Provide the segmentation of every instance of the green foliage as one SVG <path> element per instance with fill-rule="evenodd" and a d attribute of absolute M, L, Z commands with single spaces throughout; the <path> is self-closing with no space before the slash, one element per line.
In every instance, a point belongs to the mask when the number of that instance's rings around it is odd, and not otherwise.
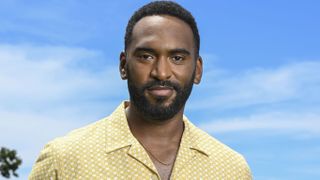
<path fill-rule="evenodd" d="M 18 174 L 15 172 L 18 168 L 21 165 L 22 161 L 20 158 L 16 156 L 16 151 L 14 150 L 10 150 L 6 148 L 2 147 L 1 146 L 0 155 L 0 171 L 2 176 L 8 178 L 10 178 L 10 170 L 12 173 L 12 175 L 18 177 Z"/>

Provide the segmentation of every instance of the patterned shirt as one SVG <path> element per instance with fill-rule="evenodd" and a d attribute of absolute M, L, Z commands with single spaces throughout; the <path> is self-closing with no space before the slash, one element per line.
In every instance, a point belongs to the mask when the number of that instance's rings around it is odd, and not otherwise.
<path fill-rule="evenodd" d="M 139 142 L 132 134 L 129 128 L 125 113 L 125 103 L 123 102 L 111 115 L 90 125 L 73 131 L 64 137 L 57 138 L 46 145 L 42 151 L 35 164 L 29 177 L 30 180 L 66 179 L 161 179 L 152 161 L 143 147 Z M 239 154 L 201 130 L 196 127 L 184 116 L 183 119 L 185 129 L 184 130 L 176 159 L 173 168 L 170 179 L 220 179 L 248 180 L 252 179 L 250 170 L 244 158 Z"/>

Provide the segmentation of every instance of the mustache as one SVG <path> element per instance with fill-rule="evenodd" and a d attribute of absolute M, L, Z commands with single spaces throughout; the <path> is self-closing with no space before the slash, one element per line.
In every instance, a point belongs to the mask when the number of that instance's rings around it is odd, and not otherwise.
<path fill-rule="evenodd" d="M 166 80 L 168 81 L 150 81 L 143 86 L 142 88 L 143 90 L 148 89 L 153 87 L 162 86 L 172 88 L 177 91 L 177 90 L 181 90 L 181 88 L 179 84 L 173 82 Z"/>

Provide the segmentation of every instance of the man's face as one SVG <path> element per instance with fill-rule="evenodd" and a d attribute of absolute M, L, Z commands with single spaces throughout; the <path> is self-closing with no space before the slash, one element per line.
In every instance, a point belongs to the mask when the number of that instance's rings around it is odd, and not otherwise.
<path fill-rule="evenodd" d="M 192 30 L 186 23 L 179 19 L 171 16 L 156 16 L 147 16 L 138 21 L 133 30 L 131 42 L 128 47 L 125 54 L 121 53 L 121 63 L 120 68 L 122 72 L 124 71 L 128 80 L 128 87 L 130 96 L 130 100 L 139 112 L 143 114 L 146 119 L 152 120 L 163 121 L 172 117 L 182 110 L 191 92 L 194 83 L 199 83 L 201 78 L 202 70 L 202 62 L 200 58 L 196 57 L 195 47 Z"/>

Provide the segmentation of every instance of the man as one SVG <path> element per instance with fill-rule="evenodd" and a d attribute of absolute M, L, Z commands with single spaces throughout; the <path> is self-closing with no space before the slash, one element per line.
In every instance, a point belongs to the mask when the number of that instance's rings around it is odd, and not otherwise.
<path fill-rule="evenodd" d="M 74 131 L 64 137 L 56 139 L 47 145 L 42 152 L 31 172 L 30 179 L 251 179 L 250 169 L 243 157 L 196 127 L 183 115 L 185 104 L 191 92 L 193 84 L 199 84 L 202 76 L 202 60 L 199 54 L 200 40 L 195 20 L 189 12 L 176 3 L 167 1 L 155 1 L 144 6 L 134 13 L 127 26 L 125 37 L 125 50 L 120 55 L 120 73 L 122 79 L 127 80 L 130 97 L 130 101 L 125 101 L 109 116 L 91 125 Z"/>

